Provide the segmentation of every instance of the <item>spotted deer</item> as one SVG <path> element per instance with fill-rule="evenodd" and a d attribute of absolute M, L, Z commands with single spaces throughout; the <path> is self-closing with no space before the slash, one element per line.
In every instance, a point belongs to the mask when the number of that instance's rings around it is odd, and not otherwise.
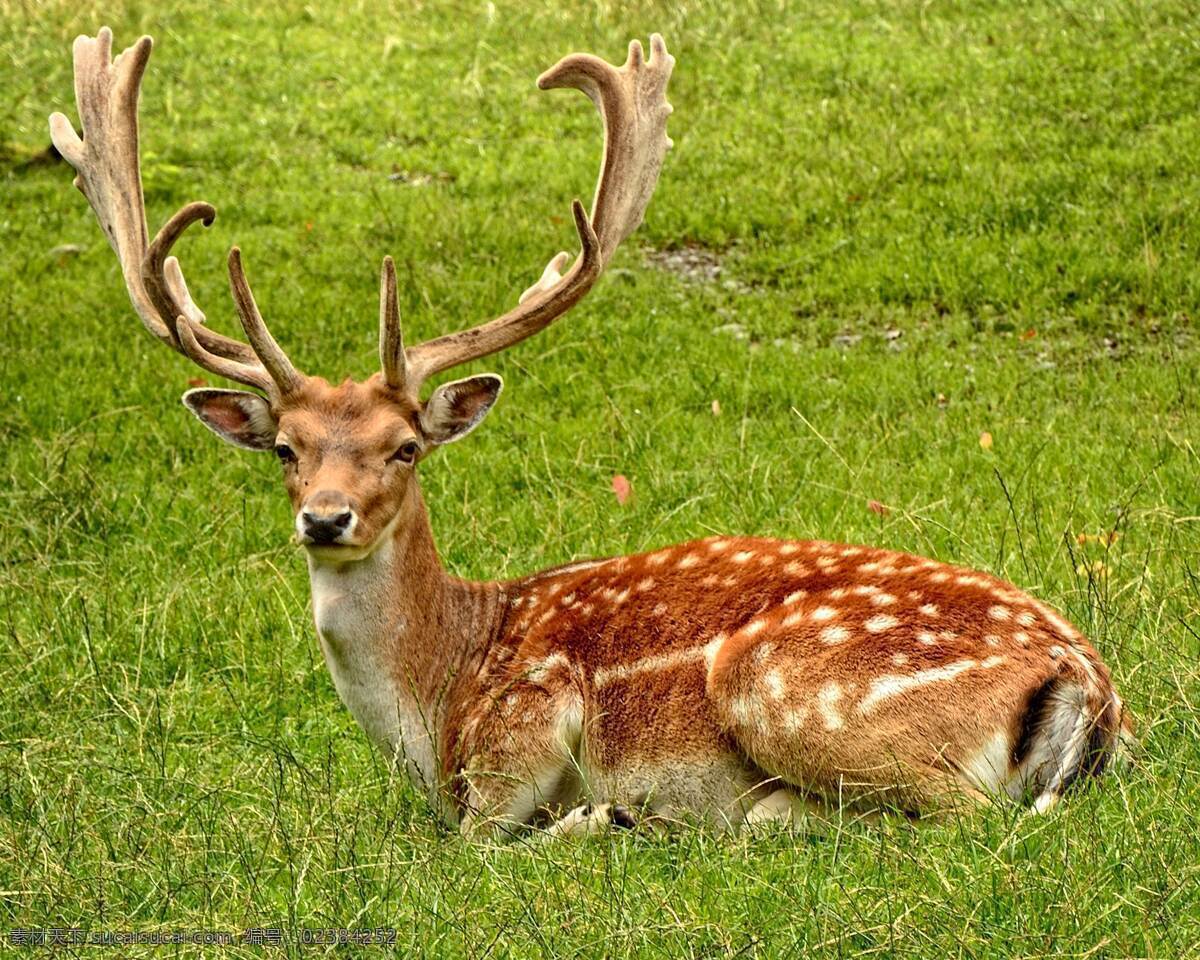
<path fill-rule="evenodd" d="M 1127 726 L 1108 669 L 1080 632 L 1049 606 L 989 574 L 884 549 L 824 542 L 719 536 L 633 555 L 571 563 L 510 581 L 468 582 L 447 573 L 438 559 L 416 467 L 437 447 L 469 434 L 495 403 L 502 380 L 488 373 L 443 383 L 421 400 L 422 386 L 434 375 L 511 346 L 554 322 L 589 292 L 620 244 L 642 220 L 668 147 L 666 86 L 675 61 L 655 34 L 648 59 L 636 40 L 620 68 L 588 54 L 571 54 L 540 76 L 539 88 L 579 88 L 597 105 L 604 124 L 603 160 L 591 210 L 572 205 L 581 252 L 557 254 L 512 310 L 474 328 L 406 346 L 402 339 L 393 262 L 384 258 L 380 286 L 380 371 L 363 382 L 332 383 L 299 372 L 270 334 L 253 297 L 236 246 L 227 260 L 233 298 L 248 344 L 213 331 L 190 295 L 172 246 L 190 224 L 215 217 L 208 203 L 188 203 L 148 240 L 139 165 L 137 105 L 152 42 L 147 36 L 111 61 L 111 32 L 74 43 L 75 86 L 83 139 L 61 113 L 50 117 L 52 135 L 116 253 L 134 309 L 151 335 L 211 373 L 253 389 L 189 389 L 182 401 L 207 427 L 235 446 L 276 453 L 307 559 L 317 634 L 336 689 L 358 722 L 466 833 L 485 836 L 540 828 L 550 836 L 582 835 L 659 819 L 689 817 L 727 827 L 801 816 L 812 803 L 922 813 L 1009 797 L 1046 812 L 1073 781 L 1101 770 Z"/>

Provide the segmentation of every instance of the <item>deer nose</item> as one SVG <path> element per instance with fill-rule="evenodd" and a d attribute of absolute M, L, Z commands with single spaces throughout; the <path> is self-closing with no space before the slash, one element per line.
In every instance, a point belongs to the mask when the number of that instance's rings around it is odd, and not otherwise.
<path fill-rule="evenodd" d="M 301 515 L 303 535 L 314 545 L 328 545 L 337 542 L 350 526 L 353 519 L 353 512 L 344 508 L 331 511 L 311 508 L 306 508 Z"/>

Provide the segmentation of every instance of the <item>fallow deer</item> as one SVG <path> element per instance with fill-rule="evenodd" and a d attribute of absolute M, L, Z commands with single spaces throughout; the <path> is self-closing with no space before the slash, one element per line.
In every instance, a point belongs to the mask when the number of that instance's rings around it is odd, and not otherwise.
<path fill-rule="evenodd" d="M 502 381 L 489 373 L 443 384 L 422 401 L 421 386 L 433 375 L 511 346 L 555 321 L 589 292 L 622 241 L 640 224 L 668 148 L 666 87 L 675 61 L 655 34 L 648 59 L 636 40 L 619 69 L 587 53 L 569 55 L 537 79 L 540 88 L 578 87 L 598 106 L 604 129 L 603 162 L 590 214 L 578 200 L 572 208 L 581 248 L 570 267 L 560 252 L 508 313 L 474 328 L 406 347 L 402 341 L 393 262 L 382 260 L 379 372 L 365 381 L 334 384 L 299 372 L 267 330 L 234 247 L 228 261 L 233 297 L 248 344 L 211 331 L 189 292 L 171 247 L 190 224 L 215 217 L 208 203 L 188 203 L 149 241 L 140 179 L 137 106 L 152 41 L 146 36 L 112 62 L 110 30 L 74 43 L 74 72 L 82 140 L 62 113 L 51 116 L 51 132 L 118 257 L 132 304 L 149 333 L 206 370 L 257 392 L 202 388 L 185 392 L 183 402 L 207 427 L 237 447 L 276 452 L 307 558 L 318 638 L 338 693 L 369 737 L 394 756 L 465 833 L 489 835 L 543 827 L 550 836 L 580 835 L 635 824 L 641 816 L 689 816 L 727 827 L 799 815 L 810 802 L 831 802 L 921 814 L 961 801 L 1023 799 L 1045 812 L 1075 779 L 1101 771 L 1127 725 L 1107 668 L 1078 630 L 1048 606 L 994 576 L 885 549 L 817 541 L 716 537 L 635 555 L 575 562 L 507 582 L 467 582 L 448 574 L 439 562 L 415 468 L 434 449 L 472 431 L 496 401 Z"/>

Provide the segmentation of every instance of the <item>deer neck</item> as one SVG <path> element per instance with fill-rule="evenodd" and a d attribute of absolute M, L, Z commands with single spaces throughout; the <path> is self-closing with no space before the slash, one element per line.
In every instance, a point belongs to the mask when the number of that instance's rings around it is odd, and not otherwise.
<path fill-rule="evenodd" d="M 446 573 L 437 554 L 425 504 L 414 482 L 404 504 L 372 553 L 361 560 L 341 563 L 323 562 L 308 556 L 314 616 L 322 650 L 339 696 L 371 739 L 403 760 L 411 778 L 432 796 L 438 791 L 438 752 L 449 691 L 456 673 L 477 663 L 498 630 L 504 604 L 499 584 L 465 582 Z"/>

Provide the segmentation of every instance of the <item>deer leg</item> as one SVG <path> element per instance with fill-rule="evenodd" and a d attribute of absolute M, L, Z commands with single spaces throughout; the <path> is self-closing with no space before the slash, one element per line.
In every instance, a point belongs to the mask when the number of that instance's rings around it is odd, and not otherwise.
<path fill-rule="evenodd" d="M 637 813 L 629 807 L 613 803 L 598 804 L 586 803 L 575 808 L 553 823 L 544 833 L 548 838 L 557 839 L 580 838 L 614 831 L 636 829 L 642 821 Z"/>
<path fill-rule="evenodd" d="M 788 788 L 779 788 L 757 802 L 747 813 L 744 822 L 751 827 L 766 823 L 781 822 L 793 827 L 803 824 L 810 815 L 820 815 L 825 812 L 818 804 Z"/>

